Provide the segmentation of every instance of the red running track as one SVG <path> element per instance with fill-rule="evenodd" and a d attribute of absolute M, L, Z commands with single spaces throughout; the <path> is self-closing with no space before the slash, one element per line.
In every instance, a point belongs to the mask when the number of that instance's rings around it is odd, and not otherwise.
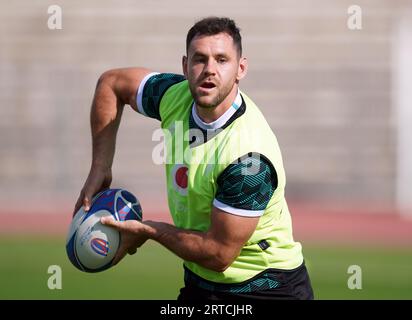
<path fill-rule="evenodd" d="M 319 206 L 296 204 L 290 206 L 294 230 L 294 237 L 297 241 L 314 243 L 322 245 L 339 244 L 393 246 L 412 246 L 412 215 L 402 216 L 389 208 L 369 208 L 365 206 L 361 209 L 339 208 L 332 206 Z M 71 220 L 70 208 L 56 213 L 49 210 L 41 210 L 24 213 L 16 211 L 4 211 L 0 213 L 0 232 L 1 236 L 10 235 L 52 235 L 65 236 Z M 144 219 L 172 222 L 168 214 L 162 214 L 152 209 L 145 212 Z"/>

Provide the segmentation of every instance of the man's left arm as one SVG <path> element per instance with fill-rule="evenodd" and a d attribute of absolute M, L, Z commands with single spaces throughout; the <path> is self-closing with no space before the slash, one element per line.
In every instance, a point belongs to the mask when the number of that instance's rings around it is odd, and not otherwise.
<path fill-rule="evenodd" d="M 239 254 L 242 248 L 254 232 L 260 217 L 246 217 L 230 214 L 213 206 L 211 214 L 211 225 L 207 232 L 202 232 L 178 228 L 168 223 L 152 221 L 146 221 L 142 223 L 137 221 L 131 220 L 120 222 L 109 219 L 102 219 L 103 223 L 114 227 L 122 233 L 122 242 L 114 261 L 114 265 L 118 262 L 125 256 L 127 252 L 134 252 L 136 247 L 140 246 L 148 239 L 154 240 L 161 244 L 184 260 L 194 262 L 204 267 L 217 272 L 222 272 L 229 267 Z"/>
<path fill-rule="evenodd" d="M 277 186 L 277 175 L 273 165 L 261 154 L 247 154 L 228 166 L 219 176 L 217 180 L 217 191 L 213 203 L 209 230 L 204 232 L 182 229 L 163 222 L 147 221 L 143 222 L 133 221 L 117 222 L 113 220 L 104 220 L 104 223 L 114 226 L 122 233 L 122 242 L 114 261 L 114 265 L 128 253 L 133 253 L 148 239 L 155 240 L 186 261 L 191 261 L 214 271 L 222 272 L 230 266 L 237 257 L 245 244 L 255 231 L 260 217 L 264 212 Z"/>

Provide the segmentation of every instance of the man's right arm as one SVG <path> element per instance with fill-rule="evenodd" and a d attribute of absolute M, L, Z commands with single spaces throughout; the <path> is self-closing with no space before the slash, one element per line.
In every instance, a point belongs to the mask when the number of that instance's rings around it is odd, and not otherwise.
<path fill-rule="evenodd" d="M 102 74 L 99 79 L 96 88 L 91 108 L 90 118 L 92 138 L 92 161 L 90 171 L 86 181 L 81 191 L 73 212 L 73 215 L 83 206 L 87 212 L 90 207 L 92 198 L 95 194 L 102 190 L 110 187 L 112 176 L 111 171 L 115 150 L 116 138 L 123 110 L 125 104 L 129 104 L 133 109 L 137 110 L 136 93 L 142 80 L 150 73 L 150 70 L 143 68 L 124 68 L 118 69 L 110 70 Z"/>

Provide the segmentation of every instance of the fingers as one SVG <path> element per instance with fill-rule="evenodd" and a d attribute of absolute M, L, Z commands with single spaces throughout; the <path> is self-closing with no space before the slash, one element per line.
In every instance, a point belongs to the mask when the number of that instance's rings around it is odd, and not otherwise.
<path fill-rule="evenodd" d="M 84 198 L 84 194 L 82 190 L 77 201 L 74 208 L 72 216 L 74 217 L 81 207 L 83 203 Z"/>
<path fill-rule="evenodd" d="M 127 248 L 125 247 L 123 243 L 122 242 L 112 262 L 113 267 L 115 265 L 123 259 L 127 252 Z M 117 229 L 119 229 L 119 222 L 117 221 L 112 217 L 102 217 L 100 220 L 100 222 L 104 225 L 116 228 Z"/>
<path fill-rule="evenodd" d="M 91 203 L 90 198 L 91 198 L 90 195 L 85 195 L 84 199 L 83 200 L 83 205 L 84 209 L 86 212 L 90 210 Z"/>
<path fill-rule="evenodd" d="M 86 212 L 90 210 L 91 201 L 89 200 L 90 198 L 89 196 L 85 195 L 83 191 L 82 191 L 75 205 L 72 215 L 73 218 L 80 209 L 83 205 L 83 207 Z"/>
<path fill-rule="evenodd" d="M 133 255 L 137 252 L 137 248 L 131 248 L 127 249 L 125 246 L 121 245 L 118 250 L 114 259 L 113 260 L 112 265 L 115 265 L 119 263 L 126 255 L 126 254 Z"/>
<path fill-rule="evenodd" d="M 114 259 L 113 260 L 112 265 L 116 265 L 125 257 L 126 253 L 126 252 L 125 248 L 121 246 L 118 251 Z"/>
<path fill-rule="evenodd" d="M 119 263 L 126 255 L 127 254 L 132 255 L 136 253 L 137 252 L 137 248 L 130 247 L 128 248 L 126 244 L 122 243 L 119 247 L 114 259 L 113 260 L 112 265 L 115 265 Z"/>
<path fill-rule="evenodd" d="M 90 210 L 92 202 L 93 196 L 99 192 L 108 188 L 110 188 L 110 186 L 112 179 L 111 169 L 109 168 L 104 169 L 96 167 L 92 167 L 88 177 L 81 191 L 78 199 L 75 205 L 73 212 L 73 218 L 75 215 L 82 206 L 86 212 Z"/>
<path fill-rule="evenodd" d="M 127 236 L 127 231 L 130 231 L 125 223 L 125 222 L 118 221 L 113 218 L 112 216 L 101 217 L 100 221 L 102 224 L 107 226 L 112 227 L 120 231 L 126 232 L 126 236 L 125 239 L 123 239 L 114 259 L 113 258 L 112 265 L 116 265 L 119 262 L 124 258 L 126 254 L 132 255 L 136 253 L 138 248 L 134 246 L 130 241 L 131 240 L 126 240 Z"/>
<path fill-rule="evenodd" d="M 137 252 L 137 248 L 131 248 L 126 252 L 130 255 L 133 255 Z"/>
<path fill-rule="evenodd" d="M 98 184 L 91 179 L 92 180 L 88 180 L 88 182 L 84 188 L 83 195 L 82 203 L 83 207 L 86 212 L 90 210 L 91 205 L 93 197 L 93 196 L 99 192 L 99 188 Z"/>
<path fill-rule="evenodd" d="M 81 206 L 81 201 L 80 197 L 77 201 L 73 210 L 72 217 L 74 217 L 80 208 Z"/>
<path fill-rule="evenodd" d="M 112 217 L 106 216 L 101 218 L 100 221 L 103 225 L 109 226 L 119 230 L 123 229 L 122 226 L 123 226 L 122 223 L 116 220 Z"/>

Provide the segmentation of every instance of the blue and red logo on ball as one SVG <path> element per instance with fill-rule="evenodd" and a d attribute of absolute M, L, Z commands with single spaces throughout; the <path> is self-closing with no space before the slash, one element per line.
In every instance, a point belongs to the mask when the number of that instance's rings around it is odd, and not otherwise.
<path fill-rule="evenodd" d="M 92 250 L 98 254 L 103 256 L 107 256 L 109 249 L 109 245 L 108 241 L 105 240 L 100 238 L 93 238 L 91 241 L 91 246 Z"/>

